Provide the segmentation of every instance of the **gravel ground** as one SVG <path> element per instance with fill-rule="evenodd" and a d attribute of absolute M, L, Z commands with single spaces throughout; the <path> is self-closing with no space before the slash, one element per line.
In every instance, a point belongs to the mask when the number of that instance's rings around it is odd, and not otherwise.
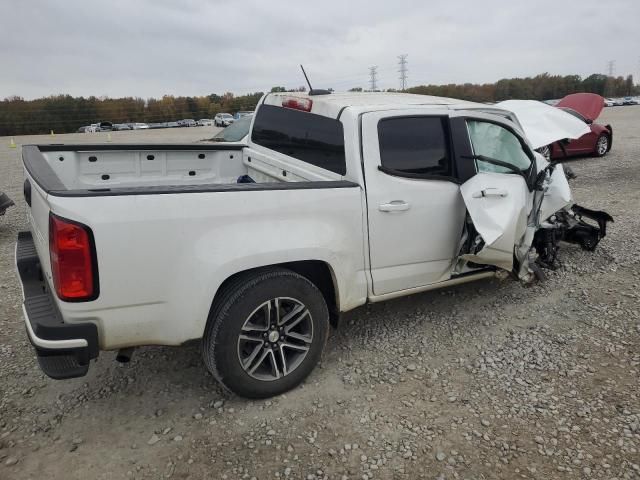
<path fill-rule="evenodd" d="M 548 274 L 548 281 L 527 288 L 511 280 L 474 283 L 360 308 L 344 316 L 341 327 L 331 335 L 322 364 L 301 388 L 268 401 L 253 402 L 226 396 L 203 367 L 197 345 L 179 348 L 150 347 L 139 349 L 128 366 L 116 364 L 112 352 L 103 353 L 84 378 L 60 382 L 47 379 L 38 369 L 22 323 L 20 289 L 14 273 L 13 252 L 16 233 L 24 227 L 23 204 L 10 210 L 0 223 L 0 479 L 53 478 L 75 479 L 164 478 L 284 479 L 449 479 L 530 478 L 640 479 L 640 307 L 639 303 L 640 201 L 640 107 L 607 108 L 600 122 L 613 124 L 615 136 L 612 153 L 601 159 L 580 159 L 569 162 L 579 177 L 571 183 L 576 200 L 588 207 L 609 211 L 616 219 L 608 236 L 593 255 L 568 244 L 561 251 L 562 268 Z M 8 149 L 8 138 L 0 138 L 0 188 L 21 204 L 21 171 L 15 149 Z M 168 131 L 114 132 L 113 141 L 196 141 L 214 130 L 201 128 Z M 106 141 L 106 134 L 16 138 L 17 143 Z"/>

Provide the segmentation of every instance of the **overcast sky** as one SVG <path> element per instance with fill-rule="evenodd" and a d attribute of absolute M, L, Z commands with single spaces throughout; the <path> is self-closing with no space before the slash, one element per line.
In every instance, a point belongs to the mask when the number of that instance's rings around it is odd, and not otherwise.
<path fill-rule="evenodd" d="M 164 94 L 201 95 L 211 93 L 263 91 L 277 85 L 296 87 L 304 84 L 298 65 L 303 62 L 315 87 L 346 90 L 352 87 L 368 87 L 368 66 L 377 65 L 379 88 L 399 88 L 397 55 L 408 53 L 409 85 L 496 81 L 505 77 L 528 76 L 547 71 L 554 74 L 578 74 L 605 73 L 609 59 L 615 61 L 615 75 L 640 74 L 640 0 L 541 0 L 526 2 L 509 0 L 385 1 L 367 0 L 279 1 L 237 0 L 122 0 L 92 1 L 0 0 L 0 99 L 14 94 L 29 98 L 55 94 L 157 97 Z"/>

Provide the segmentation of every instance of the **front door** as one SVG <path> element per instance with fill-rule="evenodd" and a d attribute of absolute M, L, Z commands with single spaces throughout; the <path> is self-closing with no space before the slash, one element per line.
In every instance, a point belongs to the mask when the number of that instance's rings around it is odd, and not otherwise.
<path fill-rule="evenodd" d="M 461 187 L 461 192 L 474 226 L 483 242 L 478 250 L 462 257 L 479 264 L 494 265 L 512 271 L 514 256 L 521 252 L 527 252 L 530 246 L 531 235 L 526 235 L 532 205 L 533 195 L 529 188 L 527 181 L 534 174 L 535 164 L 533 155 L 523 139 L 519 137 L 511 130 L 500 124 L 480 119 L 466 119 L 467 127 L 473 153 L 470 159 L 475 162 L 476 175 L 467 180 Z"/>
<path fill-rule="evenodd" d="M 374 294 L 379 295 L 426 285 L 449 279 L 452 266 L 459 249 L 465 215 L 465 206 L 460 193 L 460 187 L 454 178 L 448 119 L 447 115 L 417 115 L 408 111 L 376 112 L 364 115 L 362 123 L 369 237 L 371 275 Z"/>

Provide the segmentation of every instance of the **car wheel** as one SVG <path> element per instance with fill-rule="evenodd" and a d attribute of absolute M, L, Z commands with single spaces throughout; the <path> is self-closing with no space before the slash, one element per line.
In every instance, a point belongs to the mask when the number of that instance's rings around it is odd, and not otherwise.
<path fill-rule="evenodd" d="M 539 153 L 544 156 L 544 157 L 547 161 L 551 161 L 551 145 L 547 145 L 542 147 L 541 147 L 536 150 Z"/>
<path fill-rule="evenodd" d="M 299 385 L 312 371 L 320 359 L 329 332 L 329 313 L 324 297 L 315 285 L 303 276 L 285 269 L 271 269 L 241 275 L 227 284 L 219 294 L 211 310 L 203 340 L 203 358 L 208 369 L 223 386 L 240 396 L 250 398 L 265 398 L 283 393 Z"/>
<path fill-rule="evenodd" d="M 608 152 L 609 148 L 609 137 L 605 134 L 601 134 L 598 138 L 596 144 L 595 152 L 594 152 L 596 156 L 601 157 L 605 155 Z"/>

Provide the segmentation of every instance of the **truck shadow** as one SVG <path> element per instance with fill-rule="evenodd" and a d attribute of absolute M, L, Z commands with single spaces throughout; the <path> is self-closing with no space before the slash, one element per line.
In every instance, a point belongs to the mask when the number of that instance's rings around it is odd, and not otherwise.
<path fill-rule="evenodd" d="M 314 372 L 313 379 L 321 381 L 317 376 L 334 375 L 341 356 L 365 356 L 375 345 L 390 344 L 393 349 L 414 348 L 421 343 L 422 339 L 454 332 L 469 332 L 482 327 L 482 321 L 487 318 L 486 309 L 494 302 L 498 292 L 506 290 L 511 292 L 523 289 L 517 282 L 510 281 L 502 282 L 493 280 L 466 284 L 441 290 L 426 292 L 381 303 L 365 305 L 343 315 L 337 329 L 332 329 L 323 360 L 322 373 Z M 83 382 L 91 390 L 106 382 L 115 386 L 111 393 L 116 392 L 155 397 L 169 391 L 181 391 L 183 398 L 203 396 L 218 397 L 230 397 L 220 387 L 203 365 L 199 341 L 195 341 L 180 347 L 143 347 L 136 350 L 129 364 L 122 365 L 115 362 L 115 352 L 103 352 Z"/>

